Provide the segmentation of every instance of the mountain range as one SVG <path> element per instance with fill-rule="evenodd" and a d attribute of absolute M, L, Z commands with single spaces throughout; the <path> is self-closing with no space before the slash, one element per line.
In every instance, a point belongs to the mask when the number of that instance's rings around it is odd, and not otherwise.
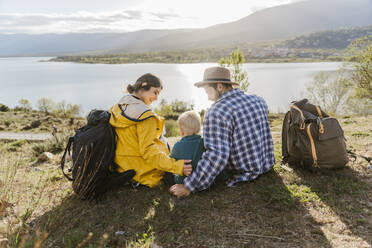
<path fill-rule="evenodd" d="M 45 34 L 34 35 L 28 34 L 0 34 L 0 56 L 31 56 L 39 55 L 47 56 L 72 55 L 126 53 L 197 49 L 212 47 L 220 47 L 238 45 L 244 43 L 286 39 L 293 37 L 318 31 L 372 25 L 372 0 L 308 0 L 299 2 L 263 9 L 234 22 L 220 24 L 200 29 L 150 30 L 143 30 L 125 33 L 104 33 Z"/>

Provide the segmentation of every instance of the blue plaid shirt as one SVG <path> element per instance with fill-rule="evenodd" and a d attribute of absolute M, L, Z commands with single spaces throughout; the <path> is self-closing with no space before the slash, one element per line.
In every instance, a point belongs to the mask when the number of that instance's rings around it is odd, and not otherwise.
<path fill-rule="evenodd" d="M 198 163 L 196 170 L 188 177 L 184 179 L 184 185 L 192 192 L 205 189 L 209 187 L 219 173 L 225 168 L 231 170 L 232 176 L 227 182 L 228 186 L 234 186 L 237 182 L 246 181 L 250 181 L 256 178 L 261 174 L 270 170 L 275 163 L 272 138 L 267 117 L 267 105 L 263 99 L 255 95 L 247 95 L 239 89 L 233 89 L 223 94 L 212 106 L 207 112 L 203 124 L 203 132 L 206 152 L 204 152 L 202 158 Z"/>

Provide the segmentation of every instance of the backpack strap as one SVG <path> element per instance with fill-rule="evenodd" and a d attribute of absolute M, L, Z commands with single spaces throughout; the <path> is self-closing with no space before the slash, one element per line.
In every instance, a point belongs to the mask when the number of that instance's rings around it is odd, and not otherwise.
<path fill-rule="evenodd" d="M 73 143 L 74 139 L 73 137 L 70 137 L 68 141 L 68 143 L 64 152 L 63 156 L 62 156 L 60 164 L 61 164 L 61 169 L 63 174 L 69 181 L 73 181 L 73 178 L 64 173 L 65 159 L 65 158 L 67 151 L 70 156 L 71 147 L 72 143 Z"/>
<path fill-rule="evenodd" d="M 295 110 L 299 111 L 302 121 L 300 128 L 301 129 L 303 129 L 301 130 L 305 129 L 305 118 L 303 113 L 301 109 L 296 106 L 295 104 L 291 104 L 290 107 L 291 108 L 295 109 Z"/>
<path fill-rule="evenodd" d="M 313 123 L 309 123 L 307 127 L 307 133 L 310 141 L 312 154 L 313 160 L 313 165 L 314 167 L 318 167 L 319 168 L 316 150 L 315 143 L 311 133 L 311 124 Z"/>
<path fill-rule="evenodd" d="M 315 105 L 316 110 L 318 115 L 319 116 L 317 121 L 318 123 L 319 129 L 319 131 L 322 135 L 324 132 L 324 126 L 322 122 L 322 118 L 324 118 L 324 117 L 321 110 L 319 105 Z"/>
<path fill-rule="evenodd" d="M 321 118 L 325 118 L 323 116 L 320 108 L 319 105 L 315 105 L 316 109 L 317 112 L 319 117 Z"/>
<path fill-rule="evenodd" d="M 288 152 L 287 135 L 288 135 L 290 120 L 290 111 L 288 111 L 285 116 L 284 121 L 283 119 L 282 134 L 282 164 L 284 164 L 288 162 L 289 153 Z"/>
<path fill-rule="evenodd" d="M 107 127 L 109 131 L 109 133 L 111 137 L 111 141 L 112 149 L 109 156 L 111 161 L 111 166 L 110 170 L 115 171 L 120 167 L 114 162 L 114 161 L 116 150 L 116 146 L 118 137 L 116 133 L 115 129 L 110 123 L 106 123 Z"/>

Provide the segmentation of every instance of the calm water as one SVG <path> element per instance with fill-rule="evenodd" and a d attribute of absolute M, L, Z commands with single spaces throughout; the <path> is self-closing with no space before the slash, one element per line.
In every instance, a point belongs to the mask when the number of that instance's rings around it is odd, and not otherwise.
<path fill-rule="evenodd" d="M 80 104 L 85 114 L 94 108 L 107 109 L 118 101 L 124 92 L 127 83 L 132 83 L 142 74 L 150 72 L 160 77 L 164 83 L 164 89 L 161 93 L 159 99 L 165 99 L 170 102 L 176 99 L 193 103 L 198 110 L 208 107 L 211 103 L 202 89 L 194 88 L 193 83 L 201 80 L 205 68 L 216 65 L 208 63 L 192 64 L 122 64 L 118 65 L 65 63 L 49 62 L 37 62 L 40 60 L 49 58 L 32 58 L 0 58 L 0 102 L 14 108 L 17 104 L 19 99 L 24 98 L 30 100 L 34 108 L 41 97 L 47 97 L 52 99 L 56 102 L 63 100 L 75 104 Z M 324 62 L 320 63 L 295 63 L 245 64 L 244 66 L 247 71 L 251 83 L 249 93 L 261 96 L 265 99 L 271 112 L 285 111 L 292 100 L 300 99 L 305 85 L 310 82 L 315 74 L 321 71 L 336 71 L 342 64 L 337 62 Z"/>

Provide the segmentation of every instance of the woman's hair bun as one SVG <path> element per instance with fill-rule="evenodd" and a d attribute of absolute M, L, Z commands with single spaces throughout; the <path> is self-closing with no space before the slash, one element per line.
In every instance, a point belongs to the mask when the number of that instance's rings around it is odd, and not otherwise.
<path fill-rule="evenodd" d="M 128 84 L 127 88 L 127 92 L 131 94 L 132 93 L 135 91 L 135 87 L 133 85 L 129 84 Z"/>

